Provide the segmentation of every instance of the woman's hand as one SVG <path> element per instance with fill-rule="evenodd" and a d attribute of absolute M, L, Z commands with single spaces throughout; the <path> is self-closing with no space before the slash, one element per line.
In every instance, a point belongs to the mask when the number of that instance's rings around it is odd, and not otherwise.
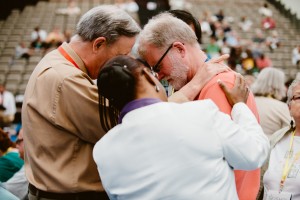
<path fill-rule="evenodd" d="M 235 103 L 241 102 L 246 103 L 249 93 L 249 89 L 244 78 L 243 79 L 242 75 L 237 73 L 236 76 L 235 83 L 232 89 L 230 89 L 220 80 L 218 80 L 218 82 L 221 88 L 224 92 L 228 101 L 232 107 Z"/>

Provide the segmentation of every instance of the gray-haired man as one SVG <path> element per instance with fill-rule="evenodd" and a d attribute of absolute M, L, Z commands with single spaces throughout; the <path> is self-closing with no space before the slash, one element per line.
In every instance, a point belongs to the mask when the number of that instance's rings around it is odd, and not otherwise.
<path fill-rule="evenodd" d="M 26 89 L 22 110 L 22 120 L 24 132 L 25 154 L 25 165 L 26 175 L 29 181 L 29 199 L 103 199 L 107 199 L 98 174 L 97 169 L 92 157 L 93 146 L 105 133 L 99 125 L 98 100 L 97 87 L 93 82 L 102 66 L 109 58 L 118 55 L 130 53 L 132 47 L 140 30 L 138 24 L 124 11 L 113 6 L 106 5 L 93 8 L 83 15 L 77 25 L 76 34 L 69 43 L 64 43 L 57 49 L 49 53 L 41 60 L 32 73 Z"/>

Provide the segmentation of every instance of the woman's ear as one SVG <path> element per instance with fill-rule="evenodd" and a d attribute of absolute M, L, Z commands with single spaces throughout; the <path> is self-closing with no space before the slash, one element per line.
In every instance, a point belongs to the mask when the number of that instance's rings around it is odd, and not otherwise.
<path fill-rule="evenodd" d="M 153 85 L 154 87 L 156 85 L 155 80 L 156 79 L 153 75 L 148 68 L 144 67 L 142 71 L 142 72 L 145 76 L 149 83 Z"/>
<path fill-rule="evenodd" d="M 93 45 L 93 52 L 97 52 L 102 45 L 106 42 L 106 38 L 104 37 L 98 37 L 98 38 L 94 40 Z"/>

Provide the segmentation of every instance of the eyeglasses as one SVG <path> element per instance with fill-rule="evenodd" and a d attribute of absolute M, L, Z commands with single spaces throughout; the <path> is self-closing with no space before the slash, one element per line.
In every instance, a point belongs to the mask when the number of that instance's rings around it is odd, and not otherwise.
<path fill-rule="evenodd" d="M 162 61 L 169 51 L 173 46 L 173 43 L 172 43 L 165 52 L 155 65 L 152 67 L 153 71 L 158 73 L 160 70 L 160 66 L 159 66 Z"/>
<path fill-rule="evenodd" d="M 15 143 L 17 144 L 21 144 L 19 143 L 23 142 L 23 139 L 17 139 Z"/>

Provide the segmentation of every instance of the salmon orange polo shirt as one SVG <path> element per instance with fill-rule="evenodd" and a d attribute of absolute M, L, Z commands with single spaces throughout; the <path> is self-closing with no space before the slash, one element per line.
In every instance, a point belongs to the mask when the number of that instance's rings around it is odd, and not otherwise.
<path fill-rule="evenodd" d="M 214 101 L 214 103 L 218 106 L 221 111 L 227 114 L 231 115 L 232 108 L 228 101 L 224 93 L 218 84 L 217 81 L 219 78 L 227 87 L 231 88 L 234 86 L 235 78 L 235 72 L 232 71 L 228 72 L 221 73 L 212 78 L 204 87 L 201 92 L 198 98 L 200 100 L 206 99 L 210 99 Z M 242 200 L 255 200 L 259 190 L 260 184 L 260 168 L 252 171 L 246 171 L 236 170 L 234 171 L 235 177 L 236 187 L 239 199 Z M 247 105 L 254 114 L 259 122 L 259 117 L 256 106 L 253 93 L 250 92 L 247 102 Z"/>

